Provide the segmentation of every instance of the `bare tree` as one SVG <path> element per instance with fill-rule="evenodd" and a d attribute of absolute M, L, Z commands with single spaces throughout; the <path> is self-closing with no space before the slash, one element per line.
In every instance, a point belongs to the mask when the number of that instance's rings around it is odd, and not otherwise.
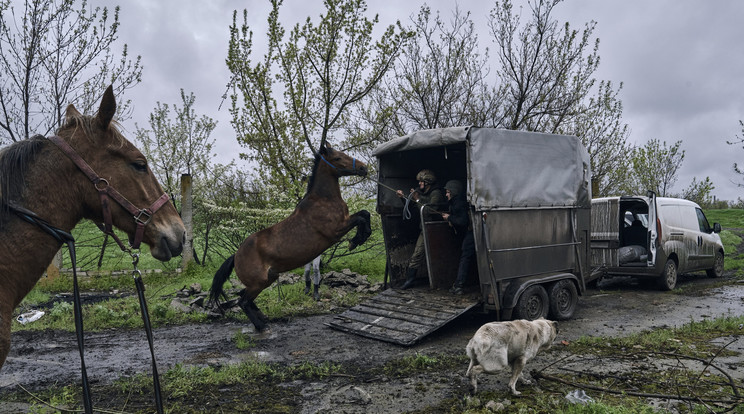
<path fill-rule="evenodd" d="M 478 47 L 478 38 L 469 12 L 464 14 L 456 7 L 448 25 L 437 15 L 433 17 L 428 6 L 423 6 L 410 29 L 416 33 L 415 39 L 405 46 L 396 65 L 385 83 L 385 89 L 395 108 L 393 120 L 396 134 L 401 135 L 417 130 L 466 125 L 472 123 L 474 117 L 484 112 L 481 106 L 485 76 L 488 72 L 486 65 L 487 53 L 481 57 Z"/>
<path fill-rule="evenodd" d="M 730 145 L 734 145 L 741 146 L 744 150 L 744 121 L 738 120 L 740 125 L 742 134 L 741 136 L 736 136 L 734 140 L 728 141 L 726 142 Z M 733 168 L 734 172 L 739 175 L 744 176 L 744 169 L 740 167 L 738 163 L 734 163 Z M 744 187 L 744 183 L 740 182 L 735 184 L 740 187 Z"/>
<path fill-rule="evenodd" d="M 572 29 L 568 23 L 559 26 L 551 17 L 552 10 L 562 0 L 537 0 L 530 2 L 531 18 L 522 25 L 519 14 L 515 14 L 510 0 L 502 0 L 491 10 L 489 25 L 497 47 L 496 52 L 500 67 L 496 72 L 503 92 L 501 110 L 492 117 L 490 126 L 512 129 L 554 133 L 569 119 L 579 115 L 581 110 L 587 107 L 580 104 L 589 94 L 595 82 L 593 75 L 599 64 L 598 38 L 591 47 L 590 38 L 596 25 L 592 20 L 581 33 Z"/>
<path fill-rule="evenodd" d="M 656 139 L 651 139 L 643 146 L 635 148 L 631 154 L 632 170 L 627 174 L 628 178 L 623 191 L 629 194 L 644 194 L 650 189 L 660 196 L 670 196 L 672 187 L 678 178 L 678 171 L 684 159 L 685 151 L 681 149 L 682 140 L 678 140 L 669 147 L 665 140 L 663 143 Z"/>
<path fill-rule="evenodd" d="M 149 117 L 150 130 L 137 126 L 136 139 L 142 143 L 141 149 L 150 162 L 150 167 L 163 185 L 167 193 L 176 194 L 180 192 L 180 178 L 182 174 L 194 175 L 197 181 L 207 175 L 206 171 L 210 168 L 211 160 L 216 155 L 211 152 L 215 141 L 209 138 L 217 123 L 211 118 L 205 115 L 200 116 L 196 114 L 193 108 L 196 99 L 193 93 L 186 94 L 181 88 L 181 106 L 158 103 Z"/>
<path fill-rule="evenodd" d="M 257 162 L 261 167 L 256 171 L 262 182 L 300 199 L 304 193 L 301 176 L 308 174 L 311 160 L 307 153 L 315 153 L 320 146 L 327 142 L 334 145 L 340 141 L 334 134 L 339 132 L 342 118 L 352 105 L 366 97 L 392 65 L 406 36 L 403 30 L 390 25 L 377 40 L 372 37 L 373 28 L 378 21 L 377 17 L 371 20 L 366 17 L 367 6 L 364 0 L 324 0 L 325 12 L 317 23 L 308 18 L 303 25 L 297 24 L 285 38 L 286 32 L 279 19 L 282 0 L 272 0 L 267 37 L 268 50 L 261 62 L 253 63 L 253 35 L 247 23 L 247 9 L 243 13 L 243 25 L 238 25 L 236 12 L 233 18 L 227 63 L 232 74 L 231 87 L 233 125 L 238 135 L 239 142 L 249 150 L 243 157 Z"/>
<path fill-rule="evenodd" d="M 579 115 L 568 120 L 564 126 L 559 127 L 558 132 L 574 135 L 580 138 L 590 155 L 591 165 L 592 196 L 597 197 L 607 196 L 618 194 L 627 177 L 627 173 L 631 168 L 631 156 L 633 148 L 627 141 L 629 134 L 628 126 L 622 122 L 622 103 L 618 97 L 622 84 L 617 90 L 613 89 L 611 82 L 602 80 L 599 85 L 596 96 L 591 97 L 581 110 L 577 111 Z"/>
<path fill-rule="evenodd" d="M 115 9 L 112 22 L 107 8 L 89 10 L 85 0 L 80 1 L 80 7 L 75 9 L 76 0 L 26 0 L 22 2 L 0 4 L 0 111 L 0 144 L 18 141 L 35 134 L 49 134 L 60 125 L 65 107 L 71 103 L 84 112 L 89 112 L 94 106 L 102 90 L 112 83 L 118 94 L 140 82 L 141 75 L 140 56 L 133 62 L 129 60 L 126 44 L 120 54 L 121 58 L 117 63 L 110 51 L 117 39 L 119 7 Z M 128 117 L 129 101 L 118 104 L 119 120 Z"/>

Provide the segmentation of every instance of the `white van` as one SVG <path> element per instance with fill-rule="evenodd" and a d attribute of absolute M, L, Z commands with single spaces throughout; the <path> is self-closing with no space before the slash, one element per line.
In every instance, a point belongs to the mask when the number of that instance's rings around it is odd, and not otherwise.
<path fill-rule="evenodd" d="M 652 191 L 646 196 L 628 196 L 592 199 L 591 260 L 593 271 L 603 276 L 614 276 L 623 275 L 658 278 L 660 289 L 671 290 L 676 286 L 677 274 L 705 270 L 710 278 L 722 276 L 724 265 L 724 250 L 719 234 L 721 227 L 717 222 L 711 227 L 701 208 L 695 203 L 684 199 L 656 197 Z"/>

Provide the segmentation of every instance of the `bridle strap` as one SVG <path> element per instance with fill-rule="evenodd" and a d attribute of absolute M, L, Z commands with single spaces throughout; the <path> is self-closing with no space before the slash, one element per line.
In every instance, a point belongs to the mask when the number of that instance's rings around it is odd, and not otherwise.
<path fill-rule="evenodd" d="M 54 136 L 46 137 L 57 146 L 89 179 L 94 185 L 99 194 L 101 201 L 104 223 L 103 232 L 112 236 L 122 250 L 126 251 L 128 250 L 117 236 L 113 232 L 111 209 L 110 210 L 109 196 L 132 215 L 136 223 L 136 227 L 134 239 L 131 248 L 138 249 L 143 239 L 144 233 L 144 227 L 148 224 L 155 212 L 163 206 L 169 200 L 169 196 L 165 193 L 162 195 L 148 208 L 140 209 L 135 206 L 112 186 L 111 186 L 107 180 L 99 176 L 81 156 L 65 141 L 60 136 Z"/>
<path fill-rule="evenodd" d="M 318 155 L 322 161 L 323 161 L 329 166 L 333 169 L 340 171 L 338 172 L 347 173 L 354 173 L 356 170 L 356 158 L 352 157 L 352 169 L 347 169 L 345 168 L 343 169 L 336 166 L 327 161 L 323 155 L 319 154 Z"/>

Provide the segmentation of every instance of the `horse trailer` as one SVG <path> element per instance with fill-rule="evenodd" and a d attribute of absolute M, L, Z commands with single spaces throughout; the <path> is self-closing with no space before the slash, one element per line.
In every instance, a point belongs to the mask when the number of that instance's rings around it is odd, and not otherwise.
<path fill-rule="evenodd" d="M 392 288 L 336 317 L 330 326 L 369 337 L 409 345 L 470 309 L 494 313 L 497 320 L 551 318 L 560 320 L 572 317 L 580 295 L 584 293 L 589 276 L 591 207 L 590 163 L 587 151 L 576 137 L 571 136 L 475 127 L 455 127 L 420 131 L 394 139 L 377 147 L 373 153 L 378 159 L 377 211 L 380 215 L 387 258 L 386 281 Z M 440 186 L 449 180 L 459 180 L 464 184 L 476 248 L 475 263 L 471 266 L 465 295 L 454 295 L 448 291 L 456 277 L 460 254 L 459 238 L 445 220 L 423 220 L 422 209 L 429 208 L 446 211 L 447 205 L 406 207 L 394 191 L 415 188 L 414 178 L 421 169 L 433 170 Z M 418 273 L 424 272 L 428 285 L 401 291 L 409 259 L 420 231 L 424 237 L 426 264 Z"/>

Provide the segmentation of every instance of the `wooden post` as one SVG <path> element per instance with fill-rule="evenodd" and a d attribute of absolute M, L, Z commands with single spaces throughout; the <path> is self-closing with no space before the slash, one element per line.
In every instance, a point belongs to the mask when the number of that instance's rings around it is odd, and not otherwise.
<path fill-rule="evenodd" d="M 62 256 L 62 249 L 60 249 L 55 255 L 52 261 L 47 268 L 46 272 L 46 276 L 49 282 L 50 282 L 59 277 L 63 259 Z"/>
<path fill-rule="evenodd" d="M 599 195 L 599 180 L 597 179 L 592 179 L 591 182 L 592 198 L 597 198 Z"/>
<path fill-rule="evenodd" d="M 182 195 L 181 216 L 182 220 L 186 229 L 186 238 L 183 250 L 181 267 L 185 269 L 189 262 L 193 260 L 193 214 L 192 191 L 192 180 L 190 174 L 182 174 L 181 179 L 181 197 Z"/>

